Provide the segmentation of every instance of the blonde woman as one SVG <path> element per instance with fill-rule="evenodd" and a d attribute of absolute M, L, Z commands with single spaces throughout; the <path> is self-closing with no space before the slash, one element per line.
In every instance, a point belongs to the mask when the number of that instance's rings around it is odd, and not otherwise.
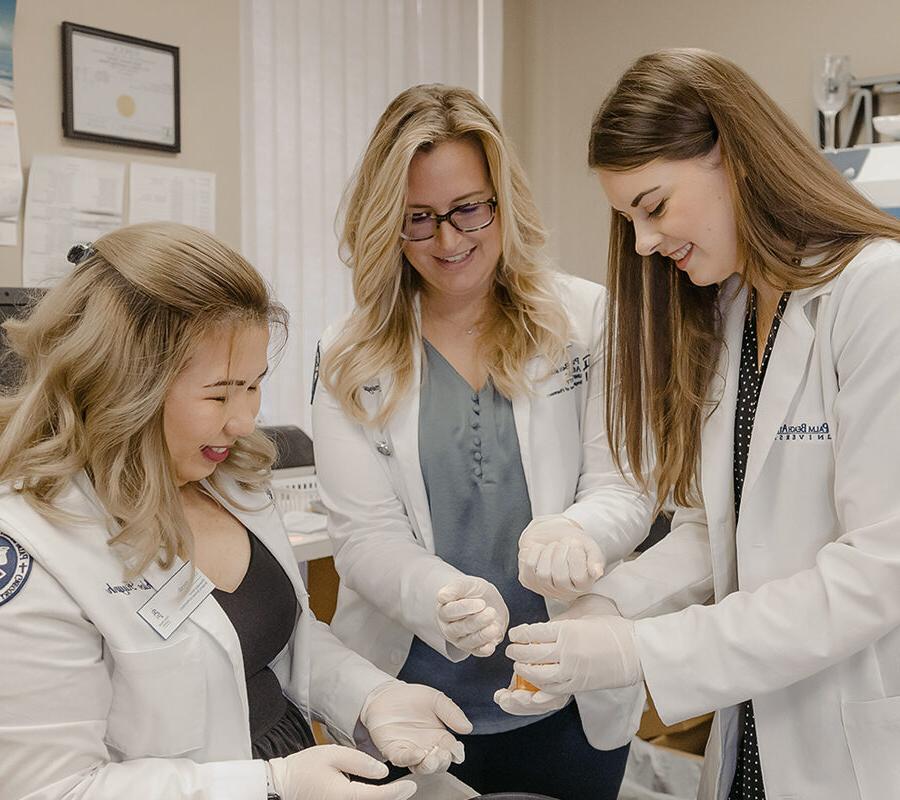
<path fill-rule="evenodd" d="M 664 721 L 671 722 L 718 709 L 706 755 L 700 797 L 718 800 L 797 798 L 868 800 L 900 796 L 900 494 L 900 222 L 881 212 L 849 186 L 745 72 L 719 55 L 699 50 L 672 50 L 641 57 L 621 78 L 594 118 L 588 155 L 613 209 L 610 254 L 612 313 L 608 378 L 610 434 L 665 498 L 671 489 L 679 505 L 669 537 L 597 584 L 595 591 L 614 600 L 625 617 L 652 616 L 633 623 L 612 616 L 510 632 L 518 643 L 510 648 L 517 670 L 549 692 L 560 694 L 636 683 L 643 678 Z"/>
<path fill-rule="evenodd" d="M 476 95 L 464 89 L 436 85 L 413 87 L 398 96 L 381 116 L 347 196 L 344 244 L 357 304 L 348 319 L 323 336 L 319 386 L 314 393 L 313 424 L 318 474 L 342 582 L 333 629 L 351 647 L 390 673 L 441 688 L 465 710 L 475 728 L 465 739 L 467 760 L 450 770 L 481 792 L 509 790 L 540 792 L 559 798 L 615 798 L 623 774 L 630 706 L 613 697 L 581 697 L 581 705 L 507 688 L 512 669 L 500 646 L 508 624 L 545 619 L 560 611 L 646 536 L 651 502 L 618 473 L 607 445 L 603 423 L 602 366 L 596 362 L 604 327 L 605 295 L 601 286 L 550 271 L 541 258 L 543 235 L 525 178 L 494 115 Z"/>
<path fill-rule="evenodd" d="M 254 800 L 402 800 L 416 791 L 410 781 L 375 788 L 345 776 L 379 777 L 388 771 L 369 755 L 338 745 L 314 747 L 308 722 L 310 714 L 322 720 L 343 745 L 362 744 L 420 772 L 438 770 L 463 752 L 442 721 L 462 731 L 470 728 L 460 710 L 433 689 L 397 682 L 341 645 L 312 615 L 293 553 L 266 489 L 274 448 L 255 427 L 271 331 L 283 337 L 287 314 L 270 296 L 260 276 L 238 254 L 206 234 L 183 226 L 162 224 L 125 227 L 74 253 L 75 268 L 36 305 L 27 321 L 6 322 L 6 332 L 25 369 L 19 388 L 0 399 L 0 748 L 0 798 L 204 798 Z"/>

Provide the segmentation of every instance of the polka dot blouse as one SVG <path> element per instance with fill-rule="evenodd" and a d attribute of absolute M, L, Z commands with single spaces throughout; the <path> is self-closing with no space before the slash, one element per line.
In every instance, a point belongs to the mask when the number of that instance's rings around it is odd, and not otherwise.
<path fill-rule="evenodd" d="M 786 292 L 782 295 L 767 338 L 761 365 L 757 366 L 758 343 L 756 322 L 757 310 L 756 291 L 752 290 L 743 331 L 737 403 L 734 425 L 734 443 L 733 482 L 736 523 L 738 518 L 755 414 L 761 389 L 782 316 L 786 307 L 790 293 Z M 747 701 L 742 708 L 742 726 L 734 778 L 728 800 L 764 800 L 765 794 L 758 747 L 752 701 Z"/>

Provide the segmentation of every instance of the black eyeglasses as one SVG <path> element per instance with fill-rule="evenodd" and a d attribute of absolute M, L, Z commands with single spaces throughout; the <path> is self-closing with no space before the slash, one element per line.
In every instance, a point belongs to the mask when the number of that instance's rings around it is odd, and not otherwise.
<path fill-rule="evenodd" d="M 428 212 L 417 212 L 407 213 L 404 217 L 401 238 L 407 241 L 424 241 L 435 236 L 441 223 L 447 221 L 457 230 L 465 233 L 477 231 L 490 225 L 495 217 L 497 202 L 496 196 L 484 201 L 467 203 L 454 207 L 444 214 L 436 214 Z"/>

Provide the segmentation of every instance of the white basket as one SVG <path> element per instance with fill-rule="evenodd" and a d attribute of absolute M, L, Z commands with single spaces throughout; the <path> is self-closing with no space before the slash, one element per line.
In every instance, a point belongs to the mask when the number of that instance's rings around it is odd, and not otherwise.
<path fill-rule="evenodd" d="M 305 468 L 293 469 L 278 470 L 273 473 L 272 486 L 275 501 L 283 514 L 291 511 L 309 511 L 311 504 L 319 499 L 318 485 L 315 473 Z"/>

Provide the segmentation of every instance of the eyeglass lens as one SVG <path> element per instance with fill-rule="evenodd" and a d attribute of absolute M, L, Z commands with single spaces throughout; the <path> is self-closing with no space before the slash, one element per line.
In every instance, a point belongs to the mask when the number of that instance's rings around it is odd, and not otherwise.
<path fill-rule="evenodd" d="M 446 215 L 433 215 L 425 212 L 406 214 L 404 221 L 403 233 L 406 238 L 413 241 L 431 238 L 436 234 L 439 220 L 446 219 L 458 230 L 462 232 L 471 232 L 487 226 L 493 220 L 494 208 L 492 202 L 482 202 L 466 204 L 453 209 Z"/>

